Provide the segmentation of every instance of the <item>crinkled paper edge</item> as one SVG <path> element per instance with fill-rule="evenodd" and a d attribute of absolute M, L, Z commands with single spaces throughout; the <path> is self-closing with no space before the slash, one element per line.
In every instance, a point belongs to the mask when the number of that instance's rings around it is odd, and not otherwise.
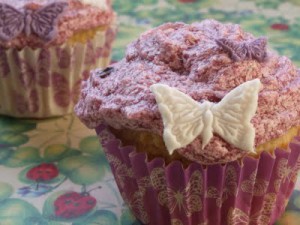
<path fill-rule="evenodd" d="M 262 152 L 259 158 L 245 157 L 241 163 L 233 162 L 222 165 L 215 165 L 203 167 L 197 163 L 193 163 L 186 168 L 177 160 L 166 166 L 162 158 L 158 158 L 148 161 L 145 153 L 137 153 L 132 146 L 121 147 L 121 141 L 115 138 L 105 125 L 100 125 L 96 130 L 111 167 L 121 194 L 137 218 L 145 224 L 183 225 L 187 224 L 206 225 L 265 225 L 274 223 L 284 211 L 289 198 L 293 191 L 300 166 L 300 137 L 296 137 L 289 145 L 288 150 L 275 149 L 273 156 L 267 152 Z"/>

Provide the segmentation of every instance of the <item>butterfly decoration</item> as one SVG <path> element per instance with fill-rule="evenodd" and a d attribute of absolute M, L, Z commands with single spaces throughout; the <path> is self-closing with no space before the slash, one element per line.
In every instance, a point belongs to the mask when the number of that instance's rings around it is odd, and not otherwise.
<path fill-rule="evenodd" d="M 213 187 L 208 187 L 206 196 L 209 198 L 213 198 L 216 199 L 216 205 L 220 208 L 221 208 L 223 203 L 230 197 L 228 196 L 235 196 L 237 193 L 237 173 L 234 167 L 232 166 L 228 166 L 226 170 L 225 176 L 225 180 L 224 187 L 222 190 L 222 192 L 219 192 L 217 188 Z"/>
<path fill-rule="evenodd" d="M 263 200 L 263 204 L 262 205 L 258 211 L 250 215 L 249 215 L 240 209 L 238 208 L 230 208 L 228 212 L 227 220 L 227 224 L 230 225 L 265 225 L 270 223 L 271 216 L 273 212 L 274 207 L 276 207 L 277 194 L 273 193 L 268 193 L 263 196 L 262 195 Z"/>
<path fill-rule="evenodd" d="M 242 181 L 241 186 L 242 191 L 244 192 L 253 194 L 255 196 L 261 196 L 265 195 L 266 192 L 269 184 L 270 183 L 266 180 L 259 178 L 255 177 L 257 176 L 257 170 L 256 170 L 250 175 L 249 179 Z"/>
<path fill-rule="evenodd" d="M 36 10 L 27 9 L 27 8 L 23 11 L 18 10 L 12 6 L 4 3 L 0 3 L 0 40 L 6 41 L 11 40 L 15 38 L 23 32 L 28 36 L 32 34 L 36 35 L 45 41 L 49 41 L 53 39 L 57 33 L 56 26 L 57 21 L 59 17 L 63 12 L 68 5 L 68 3 L 64 2 L 55 2 L 40 8 Z"/>
<path fill-rule="evenodd" d="M 172 219 L 171 224 L 174 225 L 183 225 L 183 222 L 181 220 L 177 219 Z"/>
<path fill-rule="evenodd" d="M 277 171 L 277 173 L 278 177 L 282 179 L 282 182 L 289 181 L 290 181 L 290 176 L 293 169 L 288 165 L 288 160 L 286 159 L 281 159 L 278 164 Z"/>
<path fill-rule="evenodd" d="M 107 159 L 112 166 L 115 171 L 115 178 L 118 182 L 117 183 L 121 186 L 119 187 L 123 188 L 125 187 L 125 183 L 128 179 L 129 178 L 133 178 L 133 169 L 129 167 L 125 164 L 121 162 L 118 158 L 111 154 L 107 153 Z"/>
<path fill-rule="evenodd" d="M 291 181 L 295 183 L 297 181 L 298 173 L 298 172 L 300 168 L 300 156 L 298 156 L 298 158 L 294 167 L 293 168 L 292 172 L 291 173 Z"/>
<path fill-rule="evenodd" d="M 254 152 L 255 129 L 251 123 L 251 119 L 255 114 L 257 107 L 259 89 L 261 84 L 259 78 L 254 80 L 245 82 L 231 91 L 218 103 L 214 103 L 206 101 L 200 104 L 187 95 L 181 92 L 176 89 L 163 84 L 154 84 L 149 89 L 154 93 L 158 108 L 161 114 L 164 126 L 163 138 L 170 155 L 175 150 L 186 146 L 199 136 L 202 138 L 202 150 L 208 144 L 214 133 L 216 133 L 230 144 L 242 150 Z"/>
<path fill-rule="evenodd" d="M 137 182 L 138 188 L 137 190 L 132 193 L 124 192 L 121 191 L 121 195 L 125 201 L 129 206 L 130 209 L 134 212 L 136 217 L 145 224 L 149 224 L 149 216 L 146 211 L 145 208 L 144 199 L 148 188 L 151 187 L 151 182 L 149 177 L 145 176 L 146 177 L 139 178 Z M 133 170 L 128 168 L 112 155 L 108 154 L 109 158 L 109 161 L 113 166 L 115 170 L 115 174 L 117 180 L 117 184 L 121 186 L 121 190 L 124 188 L 124 182 L 126 180 L 133 177 Z M 117 177 L 119 177 L 122 172 L 123 174 L 124 181 L 123 181 L 119 180 Z M 127 168 L 127 174 L 125 174 L 126 172 L 125 172 Z M 117 166 L 114 165 L 119 165 Z M 122 182 L 121 184 L 120 181 Z"/>
<path fill-rule="evenodd" d="M 143 224 L 149 224 L 149 216 L 145 209 L 145 205 L 143 200 L 145 195 L 145 194 L 144 190 L 139 190 L 135 192 L 128 198 L 125 193 L 122 193 L 122 196 L 124 200 L 128 205 L 130 209 L 134 212 L 134 214 L 138 220 L 139 219 Z"/>
<path fill-rule="evenodd" d="M 223 50 L 229 54 L 230 58 L 234 61 L 252 60 L 256 60 L 259 62 L 263 62 L 267 55 L 266 51 L 267 39 L 263 37 L 261 37 L 251 41 L 236 42 L 225 38 L 217 39 L 216 42 Z"/>
<path fill-rule="evenodd" d="M 184 211 L 185 215 L 190 216 L 194 213 L 202 210 L 203 204 L 201 198 L 203 190 L 203 180 L 202 175 L 199 171 L 195 171 L 191 176 L 189 181 L 186 186 L 183 190 L 175 190 L 169 187 L 160 191 L 158 194 L 158 200 L 161 205 L 166 206 L 169 210 L 171 214 L 175 212 L 175 210 Z"/>
<path fill-rule="evenodd" d="M 165 172 L 162 168 L 157 167 L 152 170 L 150 175 L 151 183 L 151 184 L 155 190 L 159 190 L 157 191 L 163 190 L 167 188 L 167 184 Z"/>
<path fill-rule="evenodd" d="M 274 187 L 276 191 L 278 191 L 281 185 L 286 182 L 290 182 L 290 181 L 293 177 L 293 168 L 291 168 L 288 164 L 288 160 L 286 159 L 281 159 L 278 163 L 276 170 L 276 173 L 278 177 L 279 178 L 274 181 Z"/>
<path fill-rule="evenodd" d="M 230 208 L 228 212 L 227 219 L 227 224 L 230 225 L 265 225 L 269 223 L 269 217 L 265 215 L 261 215 L 260 213 L 255 214 L 250 216 L 238 208 Z"/>

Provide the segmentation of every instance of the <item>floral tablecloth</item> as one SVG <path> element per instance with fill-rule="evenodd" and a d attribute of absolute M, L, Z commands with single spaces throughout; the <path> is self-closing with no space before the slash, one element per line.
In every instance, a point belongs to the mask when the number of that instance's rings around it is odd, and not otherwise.
<path fill-rule="evenodd" d="M 31 120 L 21 120 L 0 116 L 0 224 L 7 225 L 95 225 L 124 225 L 139 224 L 124 204 L 116 186 L 106 159 L 94 131 L 84 127 L 74 115 L 68 115 L 63 117 L 37 121 Z M 267 36 L 269 40 L 269 46 L 281 54 L 290 57 L 300 67 L 300 38 L 300 0 L 291 0 L 287 1 L 275 0 L 148 0 L 131 1 L 114 0 L 114 7 L 119 15 L 119 31 L 113 52 L 113 61 L 119 61 L 123 56 L 126 45 L 144 31 L 167 21 L 183 21 L 189 23 L 207 18 L 213 18 L 221 21 L 239 23 L 246 30 L 258 36 Z M 276 225 L 300 225 L 300 184 L 298 180 L 296 188 L 290 200 L 285 213 Z"/>

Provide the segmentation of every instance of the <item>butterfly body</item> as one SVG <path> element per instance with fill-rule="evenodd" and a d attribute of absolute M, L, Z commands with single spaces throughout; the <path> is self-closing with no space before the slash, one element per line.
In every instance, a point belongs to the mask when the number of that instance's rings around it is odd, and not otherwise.
<path fill-rule="evenodd" d="M 26 35 L 26 36 L 30 36 L 31 34 L 31 26 L 33 18 L 32 17 L 33 11 L 31 10 L 25 10 L 25 17 L 24 22 L 25 26 L 24 31 Z"/>
<path fill-rule="evenodd" d="M 203 119 L 204 127 L 202 133 L 201 131 L 202 143 L 202 149 L 208 144 L 210 140 L 213 136 L 213 122 L 214 118 L 212 110 L 213 104 L 207 101 L 203 102 L 205 103 L 202 103 L 204 108 L 206 109 L 203 115 Z"/>
<path fill-rule="evenodd" d="M 23 11 L 16 9 L 8 4 L 0 3 L 0 40 L 7 41 L 11 40 L 15 38 L 23 32 L 24 32 L 26 36 L 31 36 L 29 35 L 34 34 L 46 41 L 50 41 L 56 34 L 56 25 L 58 18 L 67 6 L 68 4 L 65 2 L 55 2 L 36 10 L 28 9 L 27 8 Z"/>

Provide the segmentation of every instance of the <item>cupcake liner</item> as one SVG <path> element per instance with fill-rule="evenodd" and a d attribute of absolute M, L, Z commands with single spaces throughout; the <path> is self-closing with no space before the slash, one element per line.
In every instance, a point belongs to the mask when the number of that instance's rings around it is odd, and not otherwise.
<path fill-rule="evenodd" d="M 276 149 L 273 155 L 266 152 L 261 153 L 259 158 L 246 157 L 240 162 L 230 162 L 223 165 L 212 165 L 204 167 L 194 162 L 186 168 L 177 160 L 166 166 L 162 158 L 158 158 L 148 161 L 145 153 L 137 153 L 133 146 L 121 147 L 121 141 L 114 137 L 105 125 L 100 125 L 96 130 L 110 165 L 121 194 L 137 218 L 144 224 L 157 225 L 266 225 L 272 225 L 283 212 L 295 185 L 297 174 L 300 168 L 300 137 L 296 137 L 289 145 L 288 150 Z"/>
<path fill-rule="evenodd" d="M 103 68 L 109 64 L 111 52 L 111 44 L 114 38 L 116 31 L 116 24 L 114 23 L 102 30 L 97 32 L 94 38 L 84 43 L 66 43 L 60 46 L 54 46 L 47 48 L 42 48 L 32 49 L 27 47 L 19 51 L 15 49 L 0 49 L 0 114 L 8 115 L 18 117 L 43 118 L 64 115 L 72 112 L 80 92 L 81 79 L 87 79 L 90 70 L 98 67 Z"/>

